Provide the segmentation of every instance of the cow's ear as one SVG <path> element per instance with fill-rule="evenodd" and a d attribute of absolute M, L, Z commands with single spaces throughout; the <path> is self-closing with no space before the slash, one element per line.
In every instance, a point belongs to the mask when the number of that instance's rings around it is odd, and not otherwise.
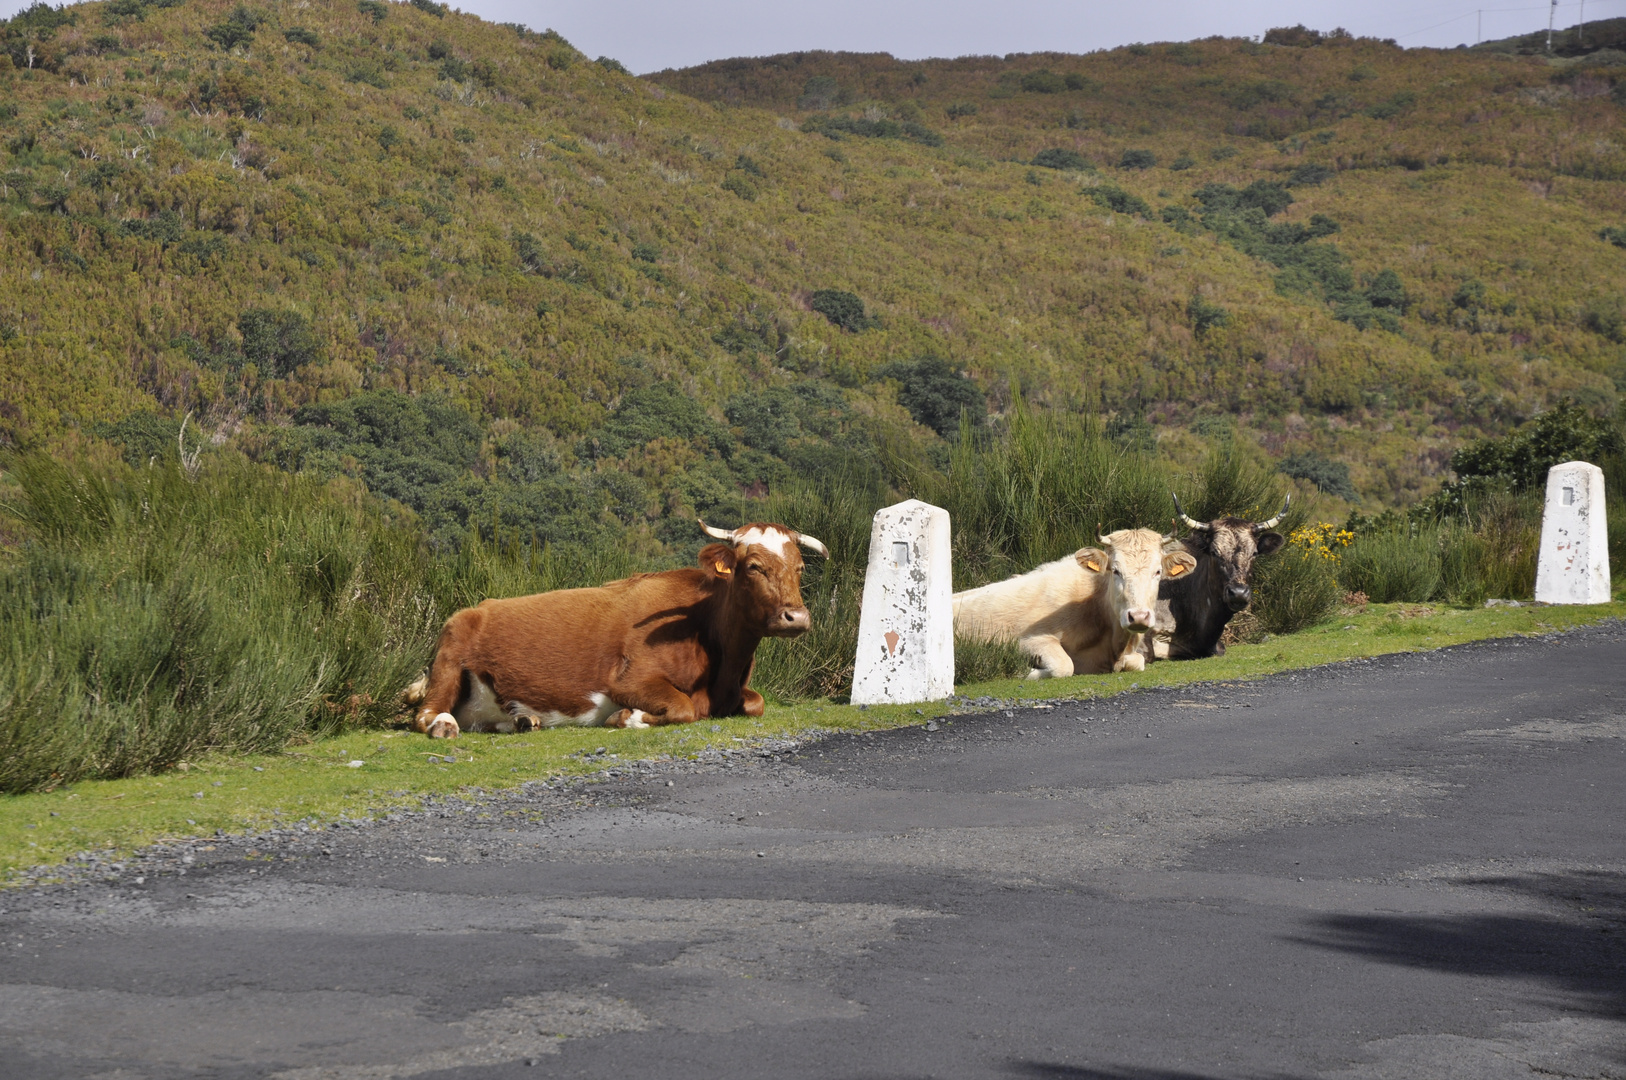
<path fill-rule="evenodd" d="M 1273 531 L 1268 531 L 1257 535 L 1256 540 L 1256 549 L 1258 555 L 1269 555 L 1278 550 L 1284 542 L 1284 537 L 1280 533 Z"/>
<path fill-rule="evenodd" d="M 1076 552 L 1074 557 L 1083 568 L 1095 573 L 1100 573 L 1106 568 L 1108 560 L 1104 552 L 1096 548 L 1085 548 Z"/>
<path fill-rule="evenodd" d="M 710 576 L 726 578 L 732 576 L 736 563 L 736 553 L 733 544 L 717 543 L 705 546 L 699 553 L 699 565 Z"/>
<path fill-rule="evenodd" d="M 1196 559 L 1187 552 L 1172 552 L 1165 555 L 1163 560 L 1164 572 L 1167 577 L 1171 579 L 1181 578 L 1193 571 L 1197 567 Z"/>

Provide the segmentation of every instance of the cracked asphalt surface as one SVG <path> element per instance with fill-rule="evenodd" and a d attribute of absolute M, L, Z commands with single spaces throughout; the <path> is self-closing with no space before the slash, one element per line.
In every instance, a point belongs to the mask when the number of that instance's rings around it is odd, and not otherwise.
<path fill-rule="evenodd" d="M 532 785 L 520 793 L 441 802 L 394 820 L 158 849 L 133 862 L 82 869 L 75 884 L 0 893 L 0 1076 L 19 1080 L 272 1077 L 288 1080 L 541 1077 L 1034 1078 L 1038 1080 L 1137 1080 L 1626 1077 L 1626 626 L 1615 622 L 1581 632 L 1355 662 L 1270 678 L 956 717 L 938 727 L 828 738 L 779 753 L 749 748 L 722 761 L 632 767 L 602 784 Z"/>

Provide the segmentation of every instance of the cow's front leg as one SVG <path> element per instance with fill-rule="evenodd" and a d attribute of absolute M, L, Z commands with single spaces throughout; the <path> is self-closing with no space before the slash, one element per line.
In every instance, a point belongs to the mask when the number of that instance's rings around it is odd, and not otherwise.
<path fill-rule="evenodd" d="M 1019 640 L 1019 647 L 1033 659 L 1035 666 L 1026 677 L 1033 679 L 1068 677 L 1074 674 L 1074 662 L 1056 635 L 1037 635 Z"/>
<path fill-rule="evenodd" d="M 1146 659 L 1141 651 L 1139 636 L 1136 636 L 1135 642 L 1113 665 L 1112 670 L 1116 672 L 1126 671 L 1139 672 L 1145 670 Z"/>
<path fill-rule="evenodd" d="M 644 725 L 658 725 L 693 722 L 705 714 L 697 709 L 691 696 L 679 690 L 663 676 L 655 675 L 639 679 L 618 680 L 610 689 L 609 698 L 623 706 L 623 714 L 642 713 L 641 720 Z"/>

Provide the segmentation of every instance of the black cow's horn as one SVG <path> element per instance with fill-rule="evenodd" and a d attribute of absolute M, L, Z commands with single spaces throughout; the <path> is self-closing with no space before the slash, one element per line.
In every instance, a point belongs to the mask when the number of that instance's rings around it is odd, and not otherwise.
<path fill-rule="evenodd" d="M 1290 492 L 1285 498 L 1281 509 L 1275 517 L 1266 521 L 1258 523 L 1254 526 L 1255 530 L 1263 530 L 1273 528 L 1283 520 L 1287 511 L 1291 497 Z"/>
<path fill-rule="evenodd" d="M 1208 530 L 1212 527 L 1207 523 L 1198 521 L 1185 514 L 1178 500 L 1178 497 L 1171 492 L 1171 498 L 1178 513 L 1186 526 L 1194 530 Z"/>
<path fill-rule="evenodd" d="M 727 530 L 719 529 L 709 526 L 701 519 L 697 517 L 697 521 L 703 530 L 707 535 L 719 540 L 732 541 L 734 538 L 734 532 Z"/>
<path fill-rule="evenodd" d="M 825 545 L 816 538 L 806 534 L 798 534 L 799 543 L 827 559 L 830 557 L 829 553 Z"/>

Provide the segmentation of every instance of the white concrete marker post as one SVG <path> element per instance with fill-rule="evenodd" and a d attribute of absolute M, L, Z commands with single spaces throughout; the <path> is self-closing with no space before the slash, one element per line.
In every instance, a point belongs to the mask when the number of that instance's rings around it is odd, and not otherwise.
<path fill-rule="evenodd" d="M 914 499 L 879 510 L 874 517 L 862 606 L 852 697 L 853 704 L 907 703 L 940 700 L 952 694 L 954 675 L 950 523 L 948 511 Z"/>
<path fill-rule="evenodd" d="M 1603 470 L 1589 463 L 1576 461 L 1555 465 L 1549 470 L 1538 560 L 1535 600 L 1553 604 L 1600 604 L 1610 602 L 1611 582 L 1609 565 Z"/>

